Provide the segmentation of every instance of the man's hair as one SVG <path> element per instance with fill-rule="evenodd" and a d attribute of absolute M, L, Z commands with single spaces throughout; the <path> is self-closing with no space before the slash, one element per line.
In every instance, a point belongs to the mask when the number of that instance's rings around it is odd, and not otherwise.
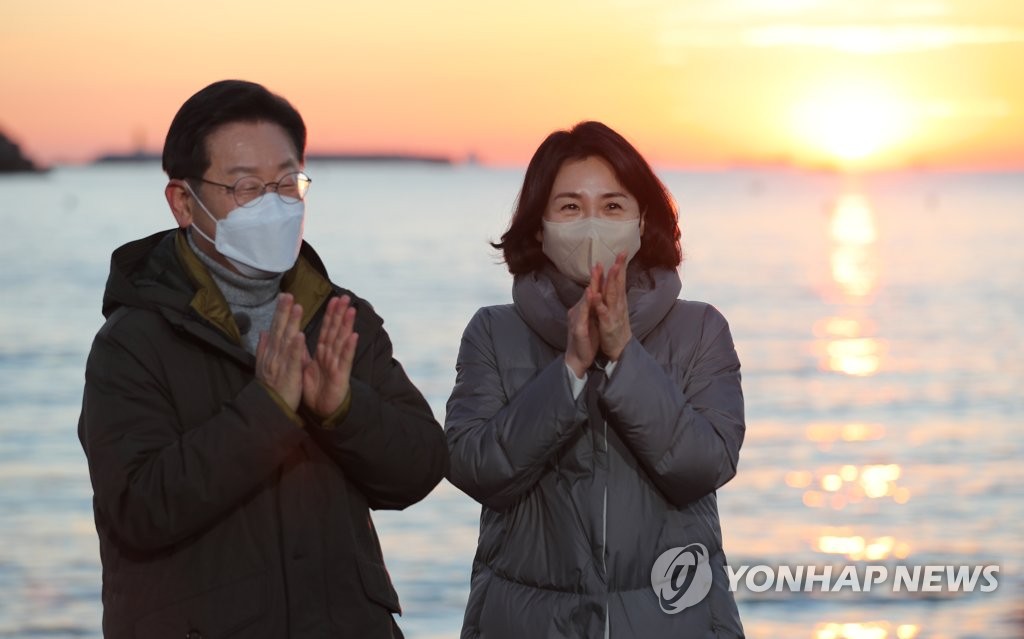
<path fill-rule="evenodd" d="M 206 142 L 210 134 L 222 125 L 238 122 L 270 122 L 282 127 L 292 142 L 299 160 L 304 161 L 306 138 L 306 127 L 299 113 L 286 99 L 269 91 L 261 85 L 241 80 L 222 80 L 209 85 L 193 95 L 180 107 L 169 128 L 162 153 L 162 167 L 170 179 L 200 178 L 210 166 L 210 160 Z"/>
<path fill-rule="evenodd" d="M 676 268 L 682 261 L 677 213 L 675 205 L 668 191 L 639 152 L 621 135 L 600 122 L 584 121 L 569 130 L 559 130 L 549 135 L 535 152 L 528 166 L 508 230 L 501 237 L 501 241 L 491 245 L 502 251 L 505 263 L 512 274 L 517 275 L 532 272 L 542 267 L 546 259 L 537 236 L 542 227 L 542 219 L 558 172 L 565 162 L 595 157 L 603 158 L 612 168 L 617 179 L 637 200 L 645 221 L 641 247 L 634 259 L 644 267 Z"/>

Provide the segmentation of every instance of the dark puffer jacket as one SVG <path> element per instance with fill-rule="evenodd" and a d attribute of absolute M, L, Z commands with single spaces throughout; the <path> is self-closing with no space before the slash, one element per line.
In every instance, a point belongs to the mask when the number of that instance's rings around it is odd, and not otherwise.
<path fill-rule="evenodd" d="M 444 437 L 428 406 L 393 357 L 391 343 L 371 305 L 353 295 L 359 337 L 347 413 L 333 424 L 316 423 L 309 415 L 293 413 L 254 378 L 254 358 L 240 346 L 239 331 L 220 292 L 179 231 L 168 231 L 125 245 L 115 252 L 102 308 L 108 320 L 96 336 L 88 361 L 79 436 L 89 462 L 103 570 L 104 635 L 108 638 L 229 638 L 400 637 L 392 615 L 400 611 L 368 509 L 403 508 L 425 497 L 448 469 Z M 331 284 L 317 255 L 304 244 L 298 263 L 283 279 L 282 288 L 293 293 L 305 310 L 303 326 L 309 347 L 315 345 L 327 299 L 344 291 Z"/>
<path fill-rule="evenodd" d="M 462 637 L 491 639 L 548 638 L 624 639 L 741 637 L 743 631 L 727 578 L 715 490 L 734 477 L 745 429 L 738 360 L 726 320 L 708 304 L 677 300 L 681 284 L 675 271 L 630 269 L 627 292 L 633 336 L 610 376 L 593 366 L 585 390 L 574 400 L 564 359 L 567 331 L 566 312 L 583 291 L 551 268 L 515 278 L 512 305 L 483 308 L 473 317 L 464 334 L 458 359 L 457 382 L 447 407 L 446 433 L 452 457 L 450 481 L 482 504 L 479 540 Z M 673 548 L 704 546 L 710 592 L 688 607 L 680 605 L 685 587 L 656 592 L 651 582 L 669 582 L 685 573 L 651 576 L 657 558 Z"/>

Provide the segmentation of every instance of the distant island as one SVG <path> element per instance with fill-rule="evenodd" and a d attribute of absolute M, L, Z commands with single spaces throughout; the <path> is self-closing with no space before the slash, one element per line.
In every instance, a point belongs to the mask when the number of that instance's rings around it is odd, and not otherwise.
<path fill-rule="evenodd" d="M 136 151 L 134 152 L 125 154 L 119 153 L 110 153 L 99 156 L 92 161 L 93 164 L 114 163 L 133 163 L 156 162 L 161 161 L 161 155 L 144 151 Z"/>
<path fill-rule="evenodd" d="M 7 137 L 4 133 L 0 132 L 0 173 L 11 172 L 33 172 L 41 170 L 32 161 L 23 155 L 19 146 Z"/>
<path fill-rule="evenodd" d="M 449 165 L 453 163 L 449 157 L 440 156 L 393 153 L 307 153 L 306 161 L 346 162 L 359 163 L 419 163 Z M 161 154 L 141 150 L 125 154 L 112 153 L 99 156 L 92 162 L 97 164 L 112 163 L 128 163 L 157 162 L 161 161 Z"/>
<path fill-rule="evenodd" d="M 355 153 L 309 153 L 306 157 L 307 161 L 352 162 L 376 162 L 391 163 L 395 162 L 418 163 L 449 165 L 453 163 L 450 158 L 442 156 L 420 155 L 413 154 Z"/>

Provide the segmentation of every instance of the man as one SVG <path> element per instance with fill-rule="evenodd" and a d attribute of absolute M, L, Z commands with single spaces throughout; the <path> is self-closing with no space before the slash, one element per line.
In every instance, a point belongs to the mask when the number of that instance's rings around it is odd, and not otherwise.
<path fill-rule="evenodd" d="M 401 637 L 392 615 L 400 611 L 368 509 L 402 509 L 425 497 L 449 467 L 445 439 L 426 402 L 393 357 L 390 339 L 370 304 L 331 283 L 316 252 L 301 240 L 305 197 L 310 181 L 303 171 L 306 131 L 300 115 L 286 100 L 253 83 L 231 80 L 211 84 L 186 101 L 171 123 L 163 153 L 163 167 L 170 179 L 164 193 L 179 227 L 125 245 L 114 252 L 102 308 L 107 320 L 94 341 L 88 361 L 79 435 L 89 463 L 103 570 L 104 635 L 109 638 L 334 637 Z"/>

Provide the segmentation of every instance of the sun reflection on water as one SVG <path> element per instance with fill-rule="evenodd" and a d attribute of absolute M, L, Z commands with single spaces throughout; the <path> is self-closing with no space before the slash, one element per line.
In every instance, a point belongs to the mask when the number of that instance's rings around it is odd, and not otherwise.
<path fill-rule="evenodd" d="M 920 630 L 918 626 L 911 624 L 902 624 L 894 626 L 885 622 L 864 622 L 862 623 L 831 623 L 819 624 L 815 629 L 814 639 L 915 639 L 918 635 Z"/>
<path fill-rule="evenodd" d="M 830 259 L 832 276 L 834 280 L 847 295 L 853 297 L 863 297 L 873 292 L 876 287 L 878 278 L 877 260 L 873 247 L 878 238 L 873 212 L 866 198 L 859 194 L 846 194 L 839 199 L 831 216 L 830 233 L 834 244 Z"/>
<path fill-rule="evenodd" d="M 887 498 L 898 504 L 905 504 L 911 498 L 911 492 L 907 487 L 899 485 L 898 481 L 903 473 L 899 464 L 871 464 L 859 465 L 847 464 L 840 467 L 819 468 L 816 472 L 804 471 L 790 471 L 783 478 L 788 487 L 804 490 L 802 502 L 810 508 L 830 507 L 839 511 L 849 504 L 855 504 L 867 500 L 876 500 Z"/>
<path fill-rule="evenodd" d="M 848 193 L 838 199 L 830 219 L 830 237 L 832 244 L 830 255 L 830 274 L 836 289 L 844 301 L 856 307 L 851 314 L 828 317 L 816 323 L 813 330 L 818 340 L 822 369 L 860 377 L 875 375 L 881 369 L 887 346 L 884 341 L 874 337 L 875 323 L 858 315 L 878 286 L 879 272 L 878 262 L 874 246 L 879 237 L 872 209 L 866 197 L 856 193 Z"/>
<path fill-rule="evenodd" d="M 881 424 L 853 422 L 844 424 L 822 423 L 815 423 L 808 426 L 806 436 L 808 440 L 823 445 L 830 445 L 838 441 L 849 442 L 864 442 L 882 439 L 885 435 L 885 428 Z"/>
<path fill-rule="evenodd" d="M 828 356 L 828 367 L 832 370 L 855 376 L 866 376 L 875 374 L 879 371 L 882 352 L 882 342 L 871 338 L 855 338 L 851 339 L 832 340 L 828 343 L 826 349 Z"/>
<path fill-rule="evenodd" d="M 841 555 L 853 561 L 879 561 L 894 558 L 902 559 L 909 556 L 910 546 L 906 542 L 898 541 L 895 537 L 887 535 L 869 538 L 861 535 L 853 535 L 846 529 L 830 529 L 816 538 L 814 544 L 816 550 L 823 553 L 835 555 Z"/>

